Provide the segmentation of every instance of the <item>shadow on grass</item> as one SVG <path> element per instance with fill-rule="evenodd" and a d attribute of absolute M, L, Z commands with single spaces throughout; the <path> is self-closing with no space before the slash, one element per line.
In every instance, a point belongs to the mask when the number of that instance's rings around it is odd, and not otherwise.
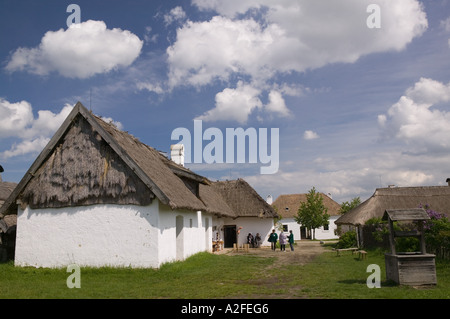
<path fill-rule="evenodd" d="M 346 279 L 344 280 L 338 281 L 338 283 L 347 284 L 366 284 L 366 280 L 358 279 Z"/>
<path fill-rule="evenodd" d="M 352 285 L 355 284 L 362 284 L 366 285 L 367 283 L 367 281 L 363 279 L 344 279 L 346 280 L 341 280 L 337 282 L 339 283 Z M 381 281 L 381 287 L 395 287 L 399 285 L 395 282 L 391 280 L 387 280 L 389 281 Z"/>

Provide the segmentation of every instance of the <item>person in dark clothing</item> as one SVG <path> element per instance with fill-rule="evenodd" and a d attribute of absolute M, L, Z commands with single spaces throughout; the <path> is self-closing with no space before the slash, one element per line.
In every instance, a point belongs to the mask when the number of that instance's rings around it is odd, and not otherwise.
<path fill-rule="evenodd" d="M 250 232 L 247 237 L 247 244 L 249 244 L 249 247 L 253 247 L 254 245 L 254 238 L 252 234 Z"/>
<path fill-rule="evenodd" d="M 292 232 L 292 230 L 290 230 L 290 233 L 288 237 L 288 241 L 292 252 L 293 250 L 294 252 L 294 245 L 293 247 L 294 241 L 294 236 Z"/>
<path fill-rule="evenodd" d="M 259 233 L 257 233 L 255 237 L 255 248 L 259 248 L 261 244 L 261 237 Z"/>
<path fill-rule="evenodd" d="M 275 252 L 276 247 L 277 239 L 278 241 L 278 236 L 275 232 L 275 228 L 270 235 L 268 241 L 271 242 L 271 246 L 272 250 L 274 250 Z"/>

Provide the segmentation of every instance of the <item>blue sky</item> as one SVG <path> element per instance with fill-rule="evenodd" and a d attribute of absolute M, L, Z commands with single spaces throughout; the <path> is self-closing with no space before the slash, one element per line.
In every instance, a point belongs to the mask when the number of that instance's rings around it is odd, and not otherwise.
<path fill-rule="evenodd" d="M 233 163 L 208 163 L 186 164 L 189 168 L 213 180 L 244 178 L 263 196 L 306 192 L 313 187 L 340 202 L 359 196 L 364 200 L 380 186 L 444 185 L 450 174 L 450 0 L 339 0 L 292 0 L 92 1 L 23 1 L 1 0 L 0 6 L 0 164 L 4 167 L 3 180 L 18 182 L 78 100 L 96 114 L 113 121 L 121 128 L 158 150 L 170 153 L 171 133 L 177 128 L 185 128 L 194 134 L 194 119 L 202 120 L 203 130 L 214 127 L 225 134 L 227 128 L 279 129 L 279 167 L 275 174 L 260 174 L 261 163 Z M 66 12 L 71 3 L 79 5 L 81 15 L 77 27 L 68 28 L 67 20 L 74 11 Z M 368 28 L 367 18 L 379 18 L 380 28 Z M 378 4 L 378 16 L 367 9 L 370 4 Z"/>

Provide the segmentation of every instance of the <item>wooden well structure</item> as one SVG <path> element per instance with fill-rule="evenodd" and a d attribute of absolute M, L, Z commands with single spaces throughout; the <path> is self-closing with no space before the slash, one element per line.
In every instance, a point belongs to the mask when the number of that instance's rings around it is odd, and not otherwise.
<path fill-rule="evenodd" d="M 388 220 L 390 233 L 390 243 L 391 253 L 385 253 L 386 279 L 402 285 L 420 286 L 421 285 L 437 285 L 435 261 L 435 254 L 426 254 L 426 247 L 424 235 L 424 221 L 431 219 L 423 208 L 416 209 L 398 209 L 386 210 L 382 220 Z M 396 252 L 395 237 L 415 237 L 419 239 L 420 243 L 420 251 L 416 252 Z M 404 231 L 398 231 L 394 230 L 394 222 L 409 222 L 417 225 L 416 230 Z"/>

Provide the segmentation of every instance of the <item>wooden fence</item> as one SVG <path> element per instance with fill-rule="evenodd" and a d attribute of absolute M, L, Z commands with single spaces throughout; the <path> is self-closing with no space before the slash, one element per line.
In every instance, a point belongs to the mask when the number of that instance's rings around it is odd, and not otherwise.
<path fill-rule="evenodd" d="M 380 247 L 387 250 L 389 249 L 389 239 L 387 234 L 383 235 L 382 241 L 376 240 L 373 235 L 376 227 L 372 225 L 367 225 L 362 227 L 362 231 L 361 233 L 362 237 L 363 247 L 369 248 L 370 247 L 374 248 L 375 247 Z M 450 247 L 442 246 L 436 247 L 432 247 L 429 245 L 427 245 L 426 248 L 427 253 L 434 254 L 436 255 L 436 258 L 450 260 Z"/>
<path fill-rule="evenodd" d="M 427 253 L 435 254 L 437 258 L 450 260 L 450 249 L 446 247 L 432 248 L 427 246 Z"/>

